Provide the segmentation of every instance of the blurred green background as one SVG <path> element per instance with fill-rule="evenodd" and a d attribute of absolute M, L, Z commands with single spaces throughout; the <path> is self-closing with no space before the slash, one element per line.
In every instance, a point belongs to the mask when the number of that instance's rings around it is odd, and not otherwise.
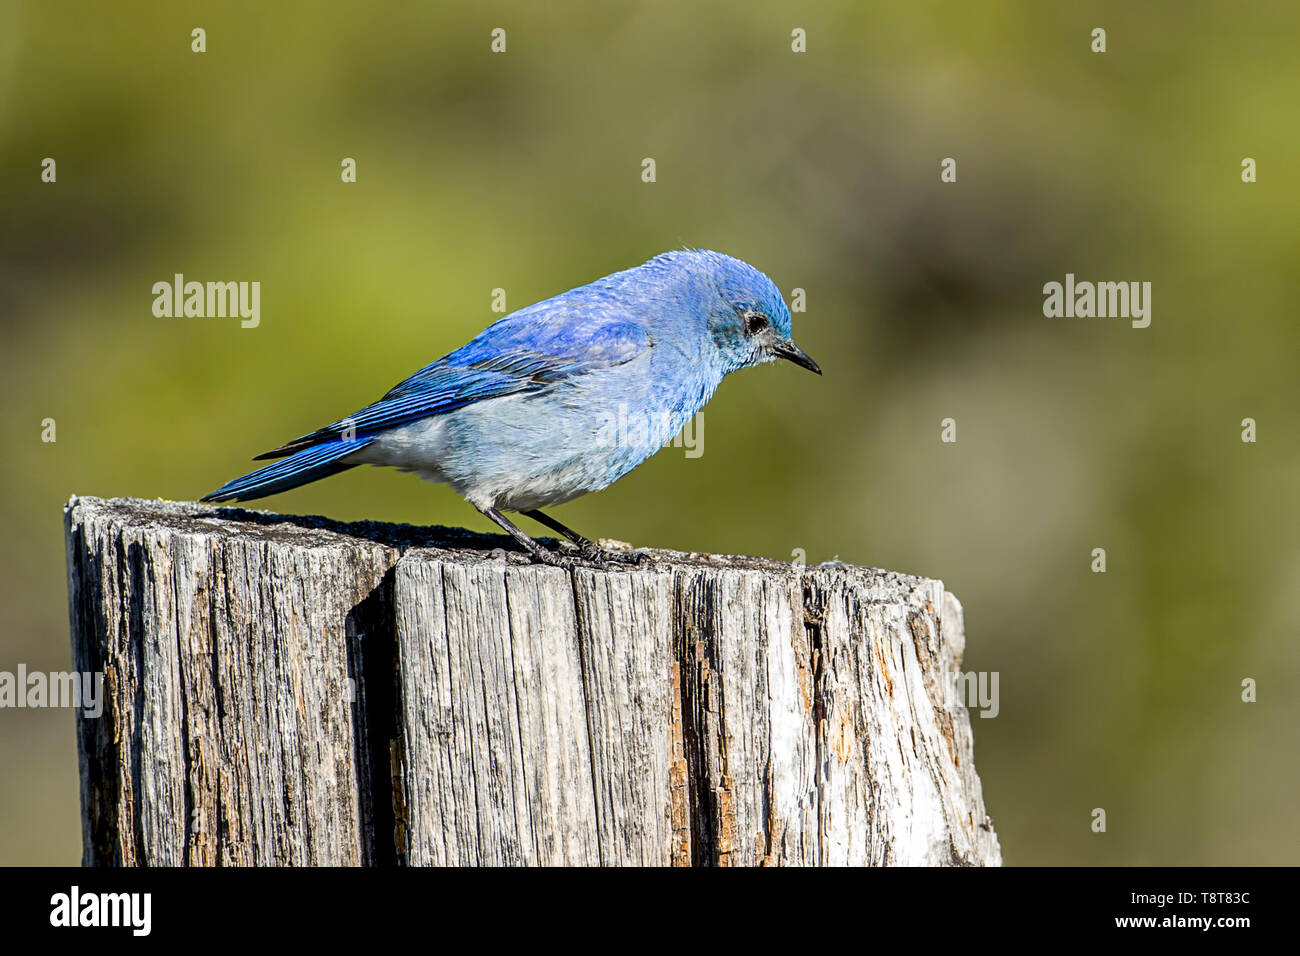
<path fill-rule="evenodd" d="M 511 310 L 685 244 L 736 254 L 808 297 L 795 331 L 826 377 L 773 366 L 731 378 L 706 409 L 703 457 L 669 448 L 611 488 L 555 512 L 587 533 L 658 546 L 862 563 L 941 578 L 966 607 L 968 669 L 1000 672 L 1001 714 L 972 721 L 986 800 L 1009 863 L 1300 863 L 1296 801 L 1300 565 L 1297 432 L 1300 8 L 1295 4 L 1052 5 L 1037 3 L 644 3 L 329 4 L 0 3 L 0 410 L 6 443 L 0 478 L 0 670 L 69 668 L 61 508 L 71 493 L 192 499 L 250 468 L 250 456 L 356 409 L 491 322 L 490 290 L 505 288 Z M 76 863 L 81 854 L 72 712 L 0 710 L 0 863 Z M 383 469 L 359 469 L 256 506 L 344 518 L 491 527 L 451 492 Z M 1070 271 L 1080 279 L 1153 282 L 1152 326 L 1139 331 L 1120 319 L 1045 319 L 1041 287 Z M 245 331 L 235 319 L 155 319 L 151 285 L 178 272 L 197 280 L 260 280 L 261 327 Z M 1259 680 L 1259 702 L 1240 702 L 1242 678 Z M 1091 808 L 1107 809 L 1108 833 L 1089 831 Z M 507 53 L 489 52 L 491 28 L 507 29 Z M 339 181 L 343 156 L 357 159 L 358 183 Z M 957 159 L 958 182 L 940 183 L 941 158 Z M 1092 548 L 1107 548 L 1108 573 L 1090 572 Z M 1259 443 L 1240 441 L 1242 418 L 1258 421 Z M 939 442 L 944 417 L 958 421 L 957 444 Z M 1106 28 L 1108 53 L 1090 52 L 1092 28 Z M 1258 183 L 1240 181 L 1244 156 L 1258 160 Z M 45 156 L 58 160 L 56 185 L 38 177 Z M 190 52 L 193 27 L 207 29 L 207 53 Z M 790 52 L 793 28 L 807 30 L 807 53 Z M 642 158 L 656 159 L 658 182 L 641 182 Z M 40 441 L 44 418 L 57 420 L 57 443 Z"/>

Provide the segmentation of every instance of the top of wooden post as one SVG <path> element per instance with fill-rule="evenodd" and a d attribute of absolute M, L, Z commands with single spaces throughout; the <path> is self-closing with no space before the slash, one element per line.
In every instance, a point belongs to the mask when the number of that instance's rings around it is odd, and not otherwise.
<path fill-rule="evenodd" d="M 935 580 L 837 563 L 805 566 L 751 557 L 655 551 L 646 565 L 568 571 L 533 564 L 505 538 L 450 528 L 335 521 L 189 503 L 73 497 L 66 509 L 73 646 L 78 669 L 105 674 L 107 703 L 102 719 L 79 718 L 86 863 L 998 864 L 1001 856 L 974 770 L 970 722 L 957 682 L 964 641 L 960 603 Z"/>

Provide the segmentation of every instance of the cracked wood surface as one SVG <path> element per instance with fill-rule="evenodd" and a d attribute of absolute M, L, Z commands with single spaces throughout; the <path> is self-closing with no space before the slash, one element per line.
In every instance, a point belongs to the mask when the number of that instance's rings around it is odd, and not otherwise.
<path fill-rule="evenodd" d="M 105 710 L 99 720 L 77 716 L 86 864 L 602 865 L 988 865 L 1002 862 L 974 766 L 970 721 L 956 685 L 965 640 L 959 603 L 936 581 L 840 564 L 800 567 L 761 559 L 655 551 L 645 567 L 570 571 L 528 564 L 503 538 L 450 529 L 332 521 L 183 503 L 81 497 L 65 509 L 74 668 L 105 673 Z"/>

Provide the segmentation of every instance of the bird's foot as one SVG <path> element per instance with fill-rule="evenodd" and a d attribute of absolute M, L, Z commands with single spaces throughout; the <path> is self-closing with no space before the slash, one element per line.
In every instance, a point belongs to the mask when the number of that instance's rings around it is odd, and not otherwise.
<path fill-rule="evenodd" d="M 557 554 L 551 554 L 546 557 L 536 556 L 546 565 L 571 571 L 580 568 L 603 570 L 605 566 L 579 555 Z"/>
<path fill-rule="evenodd" d="M 590 543 L 590 547 L 577 546 L 576 548 L 559 552 L 540 548 L 536 551 L 530 552 L 531 557 L 539 563 L 568 570 L 579 568 L 608 571 L 626 567 L 643 566 L 649 564 L 652 559 L 648 554 L 643 553 L 611 551 Z"/>
<path fill-rule="evenodd" d="M 615 565 L 634 566 L 642 566 L 648 564 L 651 560 L 650 556 L 644 552 L 624 551 L 603 548 L 595 542 L 584 539 L 578 550 L 584 559 L 607 567 Z"/>
<path fill-rule="evenodd" d="M 530 555 L 534 561 L 549 566 L 571 571 L 578 568 L 583 568 L 597 570 L 606 570 L 609 566 L 580 552 L 576 553 L 572 550 L 561 552 L 539 547 L 536 551 L 530 550 Z"/>
<path fill-rule="evenodd" d="M 644 567 L 654 563 L 651 555 L 645 552 L 626 552 L 603 550 L 602 558 L 608 565 L 618 565 L 632 567 Z"/>

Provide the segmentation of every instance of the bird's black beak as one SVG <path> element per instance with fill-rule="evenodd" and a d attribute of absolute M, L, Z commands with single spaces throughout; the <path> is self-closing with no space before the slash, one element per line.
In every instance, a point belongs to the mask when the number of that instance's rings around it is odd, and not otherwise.
<path fill-rule="evenodd" d="M 823 374 L 818 364 L 806 353 L 791 341 L 779 342 L 772 347 L 773 354 L 819 375 Z"/>

